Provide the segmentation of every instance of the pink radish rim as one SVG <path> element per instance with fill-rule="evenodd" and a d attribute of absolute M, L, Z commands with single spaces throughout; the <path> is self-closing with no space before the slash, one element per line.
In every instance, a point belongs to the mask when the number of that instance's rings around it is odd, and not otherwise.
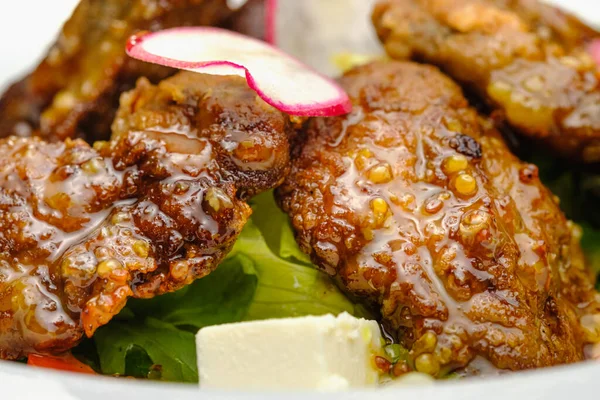
<path fill-rule="evenodd" d="M 251 73 L 245 66 L 228 61 L 222 60 L 199 62 L 184 61 L 160 56 L 147 52 L 141 44 L 146 40 L 156 35 L 173 32 L 188 32 L 192 33 L 209 32 L 236 36 L 248 41 L 256 42 L 261 46 L 269 46 L 264 42 L 235 32 L 213 27 L 185 27 L 181 28 L 175 28 L 154 32 L 147 32 L 134 35 L 128 39 L 126 48 L 127 54 L 132 57 L 143 61 L 179 69 L 199 69 L 212 66 L 227 66 L 243 70 L 249 87 L 257 93 L 265 102 L 278 109 L 291 115 L 302 116 L 337 116 L 349 113 L 353 107 L 348 96 L 335 81 L 323 76 L 311 68 L 284 53 L 280 50 L 276 49 L 281 56 L 288 59 L 325 80 L 329 84 L 336 88 L 338 95 L 337 100 L 332 100 L 327 102 L 308 105 L 302 104 L 289 104 L 274 100 L 261 90 Z"/>

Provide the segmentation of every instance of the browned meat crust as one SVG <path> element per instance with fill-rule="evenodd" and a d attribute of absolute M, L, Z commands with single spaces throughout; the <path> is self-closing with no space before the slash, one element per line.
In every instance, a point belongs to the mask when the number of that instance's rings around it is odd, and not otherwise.
<path fill-rule="evenodd" d="M 433 67 L 409 63 L 375 63 L 351 71 L 340 80 L 356 106 L 348 117 L 312 119 L 303 137 L 303 146 L 292 156 L 292 172 L 277 192 L 280 204 L 290 216 L 300 245 L 319 267 L 338 280 L 348 292 L 380 307 L 383 320 L 411 350 L 417 370 L 435 375 L 468 365 L 476 356 L 483 356 L 500 369 L 519 370 L 582 360 L 584 343 L 598 339 L 586 312 L 592 312 L 596 294 L 581 255 L 578 232 L 564 217 L 551 193 L 539 182 L 536 167 L 516 160 L 490 124 L 469 107 L 458 86 Z"/>
<path fill-rule="evenodd" d="M 92 148 L 81 140 L 68 140 L 63 143 L 47 143 L 38 138 L 8 138 L 0 142 L 0 358 L 14 359 L 30 352 L 60 352 L 75 346 L 84 333 L 91 336 L 98 327 L 107 323 L 124 305 L 128 297 L 146 298 L 175 290 L 211 272 L 229 251 L 251 212 L 246 200 L 248 196 L 274 187 L 281 182 L 289 169 L 288 118 L 259 99 L 242 78 L 207 76 L 189 73 L 181 73 L 155 86 L 142 78 L 135 90 L 124 95 L 110 142 L 98 142 Z"/>
<path fill-rule="evenodd" d="M 502 9 L 511 10 L 517 14 L 527 23 L 531 30 L 546 40 L 558 42 L 567 49 L 571 49 L 586 45 L 593 40 L 598 38 L 599 34 L 596 30 L 588 26 L 574 16 L 563 11 L 558 8 L 543 3 L 538 0 L 487 0 Z"/>
<path fill-rule="evenodd" d="M 48 140 L 61 140 L 80 136 L 92 141 L 98 139 L 106 139 L 110 134 L 110 126 L 117 108 L 119 95 L 124 91 L 132 88 L 139 77 L 143 76 L 155 83 L 175 72 L 169 69 L 139 62 L 128 58 L 125 53 L 125 44 L 128 37 L 141 30 L 157 30 L 170 27 L 189 25 L 220 25 L 231 15 L 225 0 L 82 0 L 72 16 L 64 26 L 58 40 L 38 67 L 26 78 L 12 86 L 0 100 L 0 134 L 3 138 L 13 134 L 24 136 L 38 135 Z"/>
<path fill-rule="evenodd" d="M 500 112 L 511 124 L 527 135 L 539 138 L 561 154 L 578 158 L 587 163 L 600 162 L 600 88 L 598 68 L 586 51 L 585 45 L 600 34 L 570 16 L 531 0 L 383 0 L 377 5 L 373 15 L 375 26 L 389 54 L 396 59 L 410 57 L 440 66 L 454 78 L 475 90 Z"/>

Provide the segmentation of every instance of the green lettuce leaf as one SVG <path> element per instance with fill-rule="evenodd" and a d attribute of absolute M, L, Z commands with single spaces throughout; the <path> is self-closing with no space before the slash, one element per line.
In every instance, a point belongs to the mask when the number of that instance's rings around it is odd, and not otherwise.
<path fill-rule="evenodd" d="M 308 258 L 300 250 L 295 241 L 286 215 L 277 209 L 271 193 L 267 193 L 257 197 L 253 203 L 254 215 L 235 244 L 230 256 L 256 272 L 258 283 L 253 299 L 244 318 L 246 320 L 303 316 L 307 315 L 338 314 L 345 311 L 355 315 L 364 315 L 365 311 L 355 305 L 334 285 L 329 277 L 315 269 Z"/>
<path fill-rule="evenodd" d="M 260 232 L 266 245 L 270 248 L 271 252 L 288 261 L 296 261 L 300 264 L 313 266 L 309 256 L 302 252 L 295 240 L 292 228 L 287 215 L 280 211 L 275 203 L 274 198 L 272 193 L 268 192 L 256 197 L 252 200 L 253 212 L 252 222 Z M 244 247 L 244 245 L 238 243 L 238 246 Z"/>
<path fill-rule="evenodd" d="M 147 318 L 142 321 L 136 321 L 132 324 L 128 321 L 115 321 L 104 327 L 99 329 L 94 338 L 97 347 L 102 373 L 114 375 L 126 375 L 127 370 L 138 369 L 136 365 L 127 366 L 126 362 L 130 353 L 139 349 L 143 349 L 153 364 L 159 366 L 160 374 L 159 378 L 166 381 L 197 382 L 198 378 L 196 363 L 196 353 L 194 343 L 194 334 L 176 328 L 172 325 L 152 318 Z M 135 373 L 134 376 L 148 377 L 150 370 L 146 373 Z"/>
<path fill-rule="evenodd" d="M 149 317 L 171 324 L 178 328 L 196 333 L 202 327 L 242 320 L 252 302 L 258 279 L 256 273 L 251 265 L 244 264 L 229 258 L 212 273 L 177 292 L 163 295 L 147 300 L 131 299 L 128 304 L 128 308 L 135 316 L 144 318 Z"/>
<path fill-rule="evenodd" d="M 226 260 L 212 273 L 177 292 L 146 300 L 130 300 L 126 309 L 112 322 L 97 331 L 95 341 L 101 373 L 141 377 L 150 377 L 168 381 L 197 382 L 197 371 L 194 335 L 200 328 L 211 325 L 249 320 L 290 317 L 307 315 L 338 314 L 345 311 L 358 316 L 369 316 L 364 308 L 355 305 L 337 288 L 325 274 L 315 269 L 307 256 L 302 253 L 296 244 L 286 215 L 277 208 L 272 193 L 265 193 L 252 202 L 254 213 Z"/>
<path fill-rule="evenodd" d="M 600 274 L 600 230 L 593 228 L 590 224 L 586 223 L 580 223 L 583 230 L 583 234 L 581 244 L 587 259 L 590 267 L 596 274 Z"/>
<path fill-rule="evenodd" d="M 582 227 L 583 233 L 581 244 L 589 266 L 596 274 L 600 274 L 600 211 L 596 205 L 600 199 L 598 193 L 600 193 L 600 175 L 592 171 L 583 171 L 574 167 L 566 168 L 563 161 L 541 151 L 539 151 L 529 159 L 539 167 L 541 181 L 560 199 L 560 206 L 565 215 Z"/>

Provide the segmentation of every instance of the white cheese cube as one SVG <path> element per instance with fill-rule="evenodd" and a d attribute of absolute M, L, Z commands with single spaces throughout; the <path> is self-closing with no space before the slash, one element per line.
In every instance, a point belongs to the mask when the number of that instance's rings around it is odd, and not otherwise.
<path fill-rule="evenodd" d="M 200 386 L 204 388 L 251 389 L 300 389 L 339 390 L 354 387 L 374 386 L 378 384 L 379 374 L 374 365 L 374 356 L 381 353 L 381 334 L 377 323 L 343 313 L 337 317 L 333 315 L 278 319 L 228 324 L 203 328 L 197 335 L 197 344 Z"/>

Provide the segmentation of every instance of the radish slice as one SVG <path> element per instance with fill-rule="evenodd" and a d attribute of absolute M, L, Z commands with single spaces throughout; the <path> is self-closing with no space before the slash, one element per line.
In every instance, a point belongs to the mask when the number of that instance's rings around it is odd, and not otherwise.
<path fill-rule="evenodd" d="M 217 75 L 234 75 L 245 77 L 250 87 L 266 102 L 276 108 L 291 115 L 304 116 L 334 116 L 348 113 L 352 108 L 350 100 L 342 88 L 333 81 L 318 74 L 303 64 L 264 42 L 223 29 L 208 27 L 188 27 L 171 29 L 134 36 L 128 41 L 127 52 L 131 57 L 144 61 L 194 72 Z"/>

